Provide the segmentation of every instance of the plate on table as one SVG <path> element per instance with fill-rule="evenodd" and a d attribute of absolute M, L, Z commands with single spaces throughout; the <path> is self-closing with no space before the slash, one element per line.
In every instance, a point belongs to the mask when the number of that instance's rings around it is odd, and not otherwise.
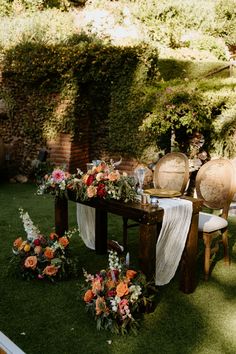
<path fill-rule="evenodd" d="M 181 192 L 173 190 L 162 189 L 158 189 L 152 188 L 154 189 L 148 189 L 144 190 L 144 192 L 152 196 L 159 197 L 168 198 L 177 197 L 182 195 Z"/>

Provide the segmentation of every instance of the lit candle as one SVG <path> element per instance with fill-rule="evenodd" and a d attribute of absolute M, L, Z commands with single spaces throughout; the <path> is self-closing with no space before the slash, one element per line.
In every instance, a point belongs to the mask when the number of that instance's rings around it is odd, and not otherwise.
<path fill-rule="evenodd" d="M 129 267 L 130 260 L 130 256 L 129 251 L 126 255 L 126 259 L 125 262 L 127 267 Z"/>

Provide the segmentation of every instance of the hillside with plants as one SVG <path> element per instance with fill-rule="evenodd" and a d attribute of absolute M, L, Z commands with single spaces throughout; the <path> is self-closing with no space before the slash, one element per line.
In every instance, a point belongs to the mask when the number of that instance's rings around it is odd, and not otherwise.
<path fill-rule="evenodd" d="M 18 152 L 22 170 L 30 171 L 31 162 L 48 139 L 60 133 L 71 133 L 76 139 L 81 135 L 79 120 L 81 116 L 88 117 L 91 123 L 91 154 L 101 156 L 105 152 L 131 156 L 141 160 L 150 159 L 162 150 L 169 151 L 171 136 L 175 136 L 175 148 L 188 153 L 188 142 L 194 132 L 199 131 L 204 134 L 208 153 L 233 158 L 236 154 L 235 141 L 236 121 L 236 111 L 235 68 L 232 61 L 236 35 L 236 0 L 219 0 L 199 1 L 176 0 L 146 1 L 142 0 L 118 1 L 99 0 L 83 1 L 58 1 L 28 0 L 8 1 L 0 0 L 0 60 L 1 78 L 0 99 L 5 111 L 0 120 L 0 133 L 6 143 L 10 143 L 14 132 L 24 147 Z"/>

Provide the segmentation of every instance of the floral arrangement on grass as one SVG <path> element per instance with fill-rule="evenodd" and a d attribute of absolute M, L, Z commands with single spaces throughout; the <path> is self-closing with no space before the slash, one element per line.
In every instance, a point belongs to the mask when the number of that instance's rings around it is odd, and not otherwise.
<path fill-rule="evenodd" d="M 137 196 L 136 188 L 135 187 L 136 183 L 133 177 L 128 176 L 125 172 L 121 174 L 115 167 L 113 164 L 109 164 L 102 161 L 98 165 L 93 167 L 85 173 L 78 169 L 76 174 L 72 175 L 60 168 L 56 168 L 51 175 L 46 175 L 43 182 L 39 187 L 38 194 L 49 193 L 60 195 L 66 195 L 67 190 L 72 190 L 76 192 L 77 198 L 83 201 L 88 200 L 92 198 L 111 199 L 121 200 L 126 202 L 135 200 Z"/>
<path fill-rule="evenodd" d="M 109 251 L 109 268 L 106 270 L 101 270 L 98 274 L 94 275 L 88 274 L 84 269 L 84 275 L 86 280 L 86 284 L 83 295 L 83 299 L 86 305 L 87 311 L 91 312 L 97 323 L 97 330 L 103 329 L 116 333 L 124 334 L 130 331 L 136 333 L 139 326 L 140 315 L 151 310 L 153 295 L 150 295 L 151 284 L 147 282 L 144 274 L 128 268 L 127 262 L 122 262 L 115 251 Z"/>
<path fill-rule="evenodd" d="M 39 229 L 34 225 L 28 213 L 20 208 L 20 217 L 22 220 L 25 231 L 27 235 L 27 239 L 23 241 L 22 237 L 18 237 L 13 243 L 13 256 L 11 260 L 17 267 L 22 277 L 26 279 L 30 279 L 34 278 L 41 279 L 49 279 L 53 281 L 56 279 L 61 279 L 67 276 L 72 265 L 72 261 L 68 256 L 68 248 L 71 236 L 78 230 L 70 231 L 60 238 L 54 231 L 50 233 L 49 237 L 46 237 L 40 233 Z"/>

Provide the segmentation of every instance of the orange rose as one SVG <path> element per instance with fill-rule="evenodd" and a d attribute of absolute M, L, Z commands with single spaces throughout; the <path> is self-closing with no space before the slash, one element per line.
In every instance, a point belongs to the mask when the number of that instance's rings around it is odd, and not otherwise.
<path fill-rule="evenodd" d="M 43 271 L 43 274 L 51 276 L 55 276 L 58 271 L 58 267 L 57 267 L 54 265 L 49 265 L 48 267 L 47 265 Z"/>
<path fill-rule="evenodd" d="M 21 237 L 20 237 L 16 239 L 13 244 L 15 248 L 16 246 L 18 249 L 21 245 L 23 241 Z"/>
<path fill-rule="evenodd" d="M 96 300 L 96 315 L 99 315 L 104 312 L 104 313 L 109 312 L 109 310 L 106 305 L 106 303 L 104 297 L 98 297 Z"/>
<path fill-rule="evenodd" d="M 35 256 L 30 256 L 26 258 L 24 264 L 24 265 L 26 268 L 30 268 L 35 269 L 37 264 L 37 257 Z"/>
<path fill-rule="evenodd" d="M 109 180 L 114 182 L 115 181 L 120 179 L 120 175 L 118 171 L 113 171 L 115 172 L 110 172 L 108 176 L 108 178 Z"/>
<path fill-rule="evenodd" d="M 41 253 L 42 249 L 42 247 L 40 246 L 35 246 L 34 250 L 35 254 L 39 255 Z"/>
<path fill-rule="evenodd" d="M 120 297 L 127 295 L 129 292 L 129 290 L 127 284 L 125 282 L 121 282 L 117 285 L 116 290 L 117 296 Z"/>
<path fill-rule="evenodd" d="M 134 278 L 136 276 L 137 272 L 133 270 L 127 270 L 126 273 L 126 278 L 128 278 L 130 280 Z"/>
<path fill-rule="evenodd" d="M 49 259 L 52 259 L 54 257 L 54 253 L 52 249 L 50 247 L 46 247 L 45 251 L 44 252 L 44 256 Z"/>
<path fill-rule="evenodd" d="M 102 286 L 100 281 L 95 279 L 93 282 L 92 287 L 92 291 L 96 296 L 97 292 L 101 291 Z"/>
<path fill-rule="evenodd" d="M 84 295 L 84 298 L 83 298 L 85 302 L 89 302 L 93 299 L 94 295 L 91 289 L 89 289 L 89 291 L 88 289 Z"/>
<path fill-rule="evenodd" d="M 61 246 L 66 247 L 69 243 L 69 241 L 67 237 L 65 236 L 61 237 L 60 237 L 58 241 L 59 241 L 60 245 L 63 245 Z"/>
<path fill-rule="evenodd" d="M 50 233 L 49 237 L 52 241 L 53 240 L 58 238 L 58 236 L 55 232 L 51 232 L 53 233 Z"/>

